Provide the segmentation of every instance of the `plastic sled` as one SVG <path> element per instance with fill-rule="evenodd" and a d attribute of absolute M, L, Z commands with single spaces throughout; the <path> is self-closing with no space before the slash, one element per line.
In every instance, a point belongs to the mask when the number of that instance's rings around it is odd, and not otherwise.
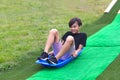
<path fill-rule="evenodd" d="M 58 63 L 56 64 L 50 64 L 46 61 L 42 60 L 37 60 L 36 63 L 39 64 L 44 65 L 42 66 L 55 67 L 61 67 L 68 63 L 76 58 L 75 56 L 75 58 L 72 56 L 67 59 L 65 60 L 58 60 Z M 83 49 L 78 53 L 78 56 L 77 57 L 81 54 Z"/>

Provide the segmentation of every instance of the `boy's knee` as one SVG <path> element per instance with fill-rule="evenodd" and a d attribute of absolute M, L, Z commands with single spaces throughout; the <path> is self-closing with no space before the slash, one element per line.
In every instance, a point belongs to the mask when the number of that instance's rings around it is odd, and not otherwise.
<path fill-rule="evenodd" d="M 51 29 L 50 32 L 51 33 L 55 34 L 59 32 L 58 31 L 57 29 Z"/>
<path fill-rule="evenodd" d="M 68 36 L 66 40 L 66 41 L 71 42 L 75 41 L 73 40 L 75 39 L 71 36 Z"/>

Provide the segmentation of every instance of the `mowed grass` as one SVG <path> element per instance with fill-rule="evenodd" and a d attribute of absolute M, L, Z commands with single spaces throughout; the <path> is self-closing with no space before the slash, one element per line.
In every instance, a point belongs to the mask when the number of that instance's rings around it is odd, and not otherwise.
<path fill-rule="evenodd" d="M 10 80 L 23 80 L 25 79 L 34 73 L 40 70 L 41 70 L 42 66 L 37 65 L 34 63 L 36 59 L 37 55 L 38 57 L 40 53 L 43 50 L 47 35 L 49 30 L 53 28 L 57 28 L 60 31 L 61 35 L 60 33 L 61 37 L 69 28 L 68 27 L 68 22 L 71 18 L 76 17 L 77 17 L 81 18 L 83 22 L 83 26 L 81 30 L 81 32 L 86 32 L 89 37 L 91 35 L 112 21 L 118 10 L 118 6 L 114 8 L 115 12 L 110 12 L 110 14 L 103 14 L 103 12 L 110 2 L 112 0 L 96 0 L 98 1 L 90 0 L 73 0 L 75 1 L 69 0 L 19 0 L 1 0 L 0 7 L 0 58 L 0 71 L 1 69 L 0 75 L 0 79 L 5 80 L 9 79 Z M 13 70 L 8 70 L 8 69 L 12 69 Z"/>
<path fill-rule="evenodd" d="M 89 24 L 93 22 L 97 19 L 102 15 L 104 10 L 107 6 L 110 1 L 106 0 L 106 1 L 103 0 L 94 2 L 94 0 L 88 0 L 90 1 L 82 0 L 76 0 L 73 2 L 74 1 L 64 0 L 59 1 L 57 0 L 47 0 L 49 1 L 43 0 L 16 0 L 1 0 L 0 5 L 0 49 L 0 70 L 3 69 L 11 67 L 13 65 L 17 65 L 19 61 L 16 61 L 16 59 L 18 60 L 23 58 L 29 57 L 28 53 L 34 51 L 39 51 L 44 48 L 44 44 L 49 30 L 53 28 L 57 28 L 60 32 L 62 36 L 68 29 L 68 20 L 69 22 L 70 18 L 77 17 L 81 18 L 83 22 L 84 26 L 85 24 Z M 86 28 L 85 32 L 87 32 L 88 28 Z M 93 7 L 96 5 L 98 7 Z M 94 30 L 90 31 L 93 32 L 94 32 Z"/>

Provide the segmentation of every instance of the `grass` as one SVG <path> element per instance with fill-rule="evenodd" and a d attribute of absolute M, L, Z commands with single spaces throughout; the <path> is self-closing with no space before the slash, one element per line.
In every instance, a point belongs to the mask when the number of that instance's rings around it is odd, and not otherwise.
<path fill-rule="evenodd" d="M 76 16 L 81 18 L 83 22 L 83 27 L 81 31 L 86 32 L 89 36 L 93 34 L 104 26 L 111 22 L 116 14 L 118 10 L 120 7 L 118 7 L 120 0 L 119 1 L 113 9 L 115 11 L 113 11 L 108 14 L 103 14 L 103 12 L 111 0 L 96 0 L 98 1 L 90 0 L 74 0 L 74 2 L 69 0 L 41 0 L 1 0 L 0 7 L 0 35 L 0 79 L 3 80 L 21 80 L 25 79 L 43 68 L 42 66 L 34 64 L 34 62 L 39 54 L 43 49 L 47 34 L 49 30 L 53 28 L 56 28 L 60 31 L 61 35 L 60 33 L 61 37 L 68 29 L 68 23 L 69 19 Z"/>
<path fill-rule="evenodd" d="M 46 1 L 40 0 L 36 0 L 32 1 L 28 0 L 17 0 L 19 1 L 13 0 L 1 0 L 0 7 L 0 18 L 1 16 L 0 25 L 0 49 L 0 64 L 2 65 L 0 68 L 1 70 L 5 66 L 17 65 L 18 63 L 19 62 L 15 60 L 18 59 L 23 59 L 20 57 L 27 57 L 30 55 L 26 54 L 33 51 L 41 51 L 44 46 L 45 41 L 49 30 L 53 28 L 57 28 L 62 33 L 61 35 L 66 32 L 67 29 L 68 31 L 68 23 L 69 19 L 76 16 L 81 18 L 84 24 L 89 24 L 96 20 L 100 16 L 107 5 L 106 3 L 110 2 L 108 1 L 97 1 L 97 3 L 94 2 L 94 0 L 86 1 L 81 1 L 75 0 L 74 3 L 75 4 L 71 4 L 74 2 L 67 0 L 63 0 L 59 1 L 53 0 Z M 98 7 L 97 8 L 93 8 L 95 7 L 90 5 L 98 5 Z M 94 9 L 97 12 L 93 12 Z M 94 32 L 92 29 L 90 32 Z M 88 31 L 86 30 L 85 30 L 86 32 Z M 89 12 L 89 16 L 88 14 Z"/>
<path fill-rule="evenodd" d="M 97 77 L 97 80 L 120 80 L 120 76 L 119 78 L 120 72 L 120 54 L 109 66 L 101 75 Z"/>

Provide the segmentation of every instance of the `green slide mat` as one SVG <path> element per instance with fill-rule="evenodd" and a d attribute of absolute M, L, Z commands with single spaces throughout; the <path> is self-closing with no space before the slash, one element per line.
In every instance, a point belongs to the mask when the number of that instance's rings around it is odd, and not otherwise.
<path fill-rule="evenodd" d="M 104 46 L 108 47 L 112 47 L 113 45 L 113 47 L 118 46 L 120 46 L 120 14 L 117 14 L 117 15 L 113 22 L 105 27 L 106 28 L 101 29 L 100 31 L 93 35 L 88 38 L 87 42 L 87 46 L 91 47 L 89 46 L 93 47 L 91 46 L 96 47 L 98 46 L 99 47 L 104 47 Z"/>
<path fill-rule="evenodd" d="M 104 71 L 115 58 L 119 55 L 120 51 L 120 35 L 119 37 L 120 29 L 120 14 L 117 14 L 117 15 L 113 22 L 102 29 L 93 35 L 89 37 L 87 41 L 87 45 L 84 49 L 81 56 L 80 56 L 76 59 L 71 62 L 63 67 L 59 68 L 51 68 L 46 67 L 40 71 L 36 73 L 27 79 L 28 80 L 95 80 L 97 77 L 99 75 Z"/>

